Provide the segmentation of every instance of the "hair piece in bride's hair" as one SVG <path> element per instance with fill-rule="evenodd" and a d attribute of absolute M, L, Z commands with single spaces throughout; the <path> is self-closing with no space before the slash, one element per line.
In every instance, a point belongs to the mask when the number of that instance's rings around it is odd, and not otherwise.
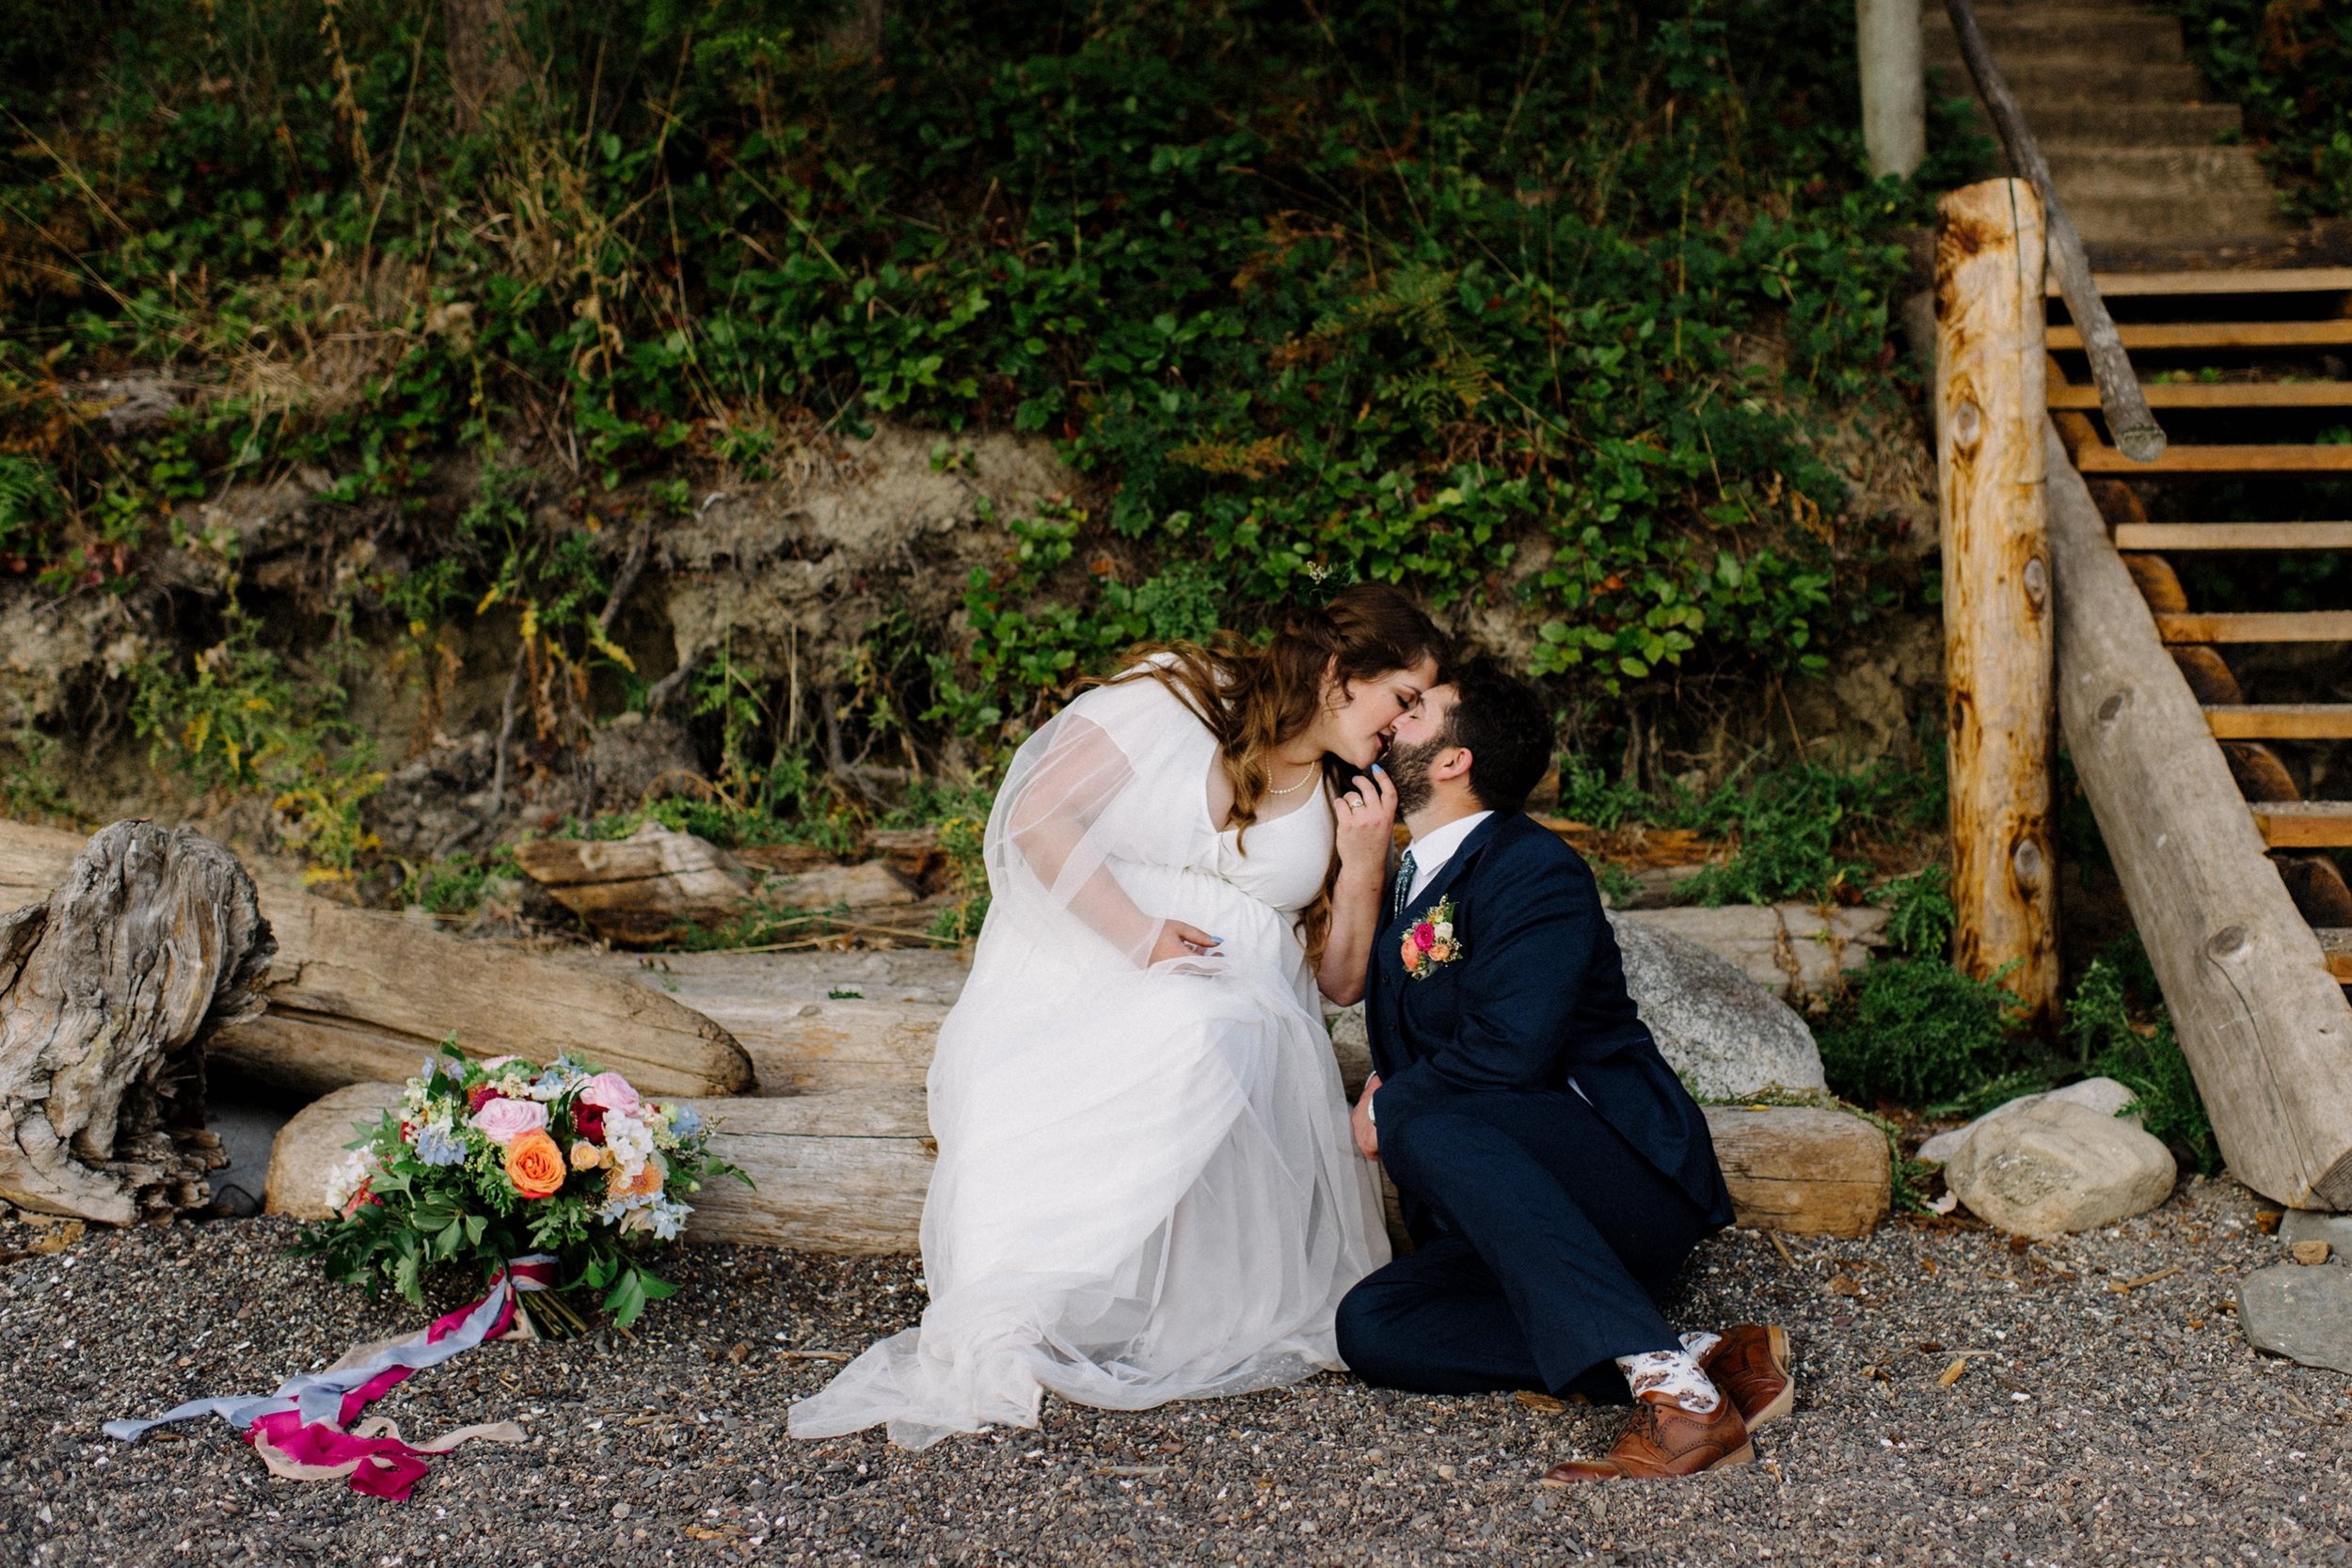
<path fill-rule="evenodd" d="M 1336 679 L 1341 694 L 1356 683 L 1413 667 L 1426 658 L 1444 665 L 1448 650 L 1442 632 L 1407 595 L 1385 583 L 1353 583 L 1331 594 L 1324 602 L 1292 609 L 1272 639 L 1262 647 L 1222 631 L 1207 645 L 1184 642 L 1143 643 L 1129 651 L 1126 670 L 1105 685 L 1148 678 L 1159 681 L 1197 714 L 1216 736 L 1234 793 L 1229 818 L 1241 829 L 1242 847 L 1272 784 L 1272 753 L 1311 726 L 1326 698 L 1327 681 Z M 1328 918 L 1328 882 L 1324 895 L 1305 912 L 1302 934 L 1311 957 L 1319 956 Z"/>

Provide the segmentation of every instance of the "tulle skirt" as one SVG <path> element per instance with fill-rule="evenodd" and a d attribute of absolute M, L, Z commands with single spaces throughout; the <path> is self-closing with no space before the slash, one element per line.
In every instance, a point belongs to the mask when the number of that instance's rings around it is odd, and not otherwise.
<path fill-rule="evenodd" d="M 1213 877 L 1168 871 L 1136 898 L 1226 937 L 1232 958 L 1216 976 L 1110 970 L 991 923 L 965 990 L 944 1024 L 930 1078 L 930 1115 L 939 1151 L 921 1229 L 930 1306 L 919 1325 L 875 1344 L 788 1416 L 793 1436 L 827 1437 L 886 1422 L 892 1441 L 912 1449 L 992 1424 L 1036 1426 L 1043 1391 L 1091 1405 L 1128 1409 L 1279 1386 L 1339 1365 L 1332 1323 L 1341 1296 L 1389 1256 L 1372 1169 L 1354 1150 L 1338 1071 L 1289 919 Z"/>

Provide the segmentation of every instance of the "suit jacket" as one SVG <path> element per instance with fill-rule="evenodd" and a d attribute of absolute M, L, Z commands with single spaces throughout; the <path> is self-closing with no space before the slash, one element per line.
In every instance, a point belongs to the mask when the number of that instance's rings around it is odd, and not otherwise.
<path fill-rule="evenodd" d="M 1619 949 L 1588 865 L 1559 836 L 1518 813 L 1497 813 L 1480 824 L 1406 909 L 1388 918 L 1374 944 L 1366 995 L 1366 1022 L 1374 1060 L 1383 1081 L 1374 1106 L 1379 1130 L 1391 1132 L 1430 1102 L 1453 1092 L 1576 1091 L 1641 1155 L 1685 1192 L 1713 1226 L 1731 1223 L 1732 1208 L 1701 1110 L 1663 1058 L 1628 993 Z M 1399 949 L 1415 922 L 1449 896 L 1462 956 L 1415 979 L 1407 974 Z M 1381 907 L 1394 903 L 1393 870 Z"/>

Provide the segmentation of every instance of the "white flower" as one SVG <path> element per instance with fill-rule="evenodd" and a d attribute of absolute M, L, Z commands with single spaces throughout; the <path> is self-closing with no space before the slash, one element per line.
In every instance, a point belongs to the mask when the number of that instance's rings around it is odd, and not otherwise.
<path fill-rule="evenodd" d="M 1452 939 L 1454 931 L 1453 922 L 1448 921 L 1437 923 L 1435 929 L 1435 935 L 1437 940 L 1440 942 L 1448 942 Z"/>
<path fill-rule="evenodd" d="M 608 1114 L 603 1124 L 605 1144 L 612 1153 L 624 1181 L 634 1180 L 645 1163 L 655 1152 L 655 1141 L 651 1131 L 635 1117 Z"/>
<path fill-rule="evenodd" d="M 327 1204 L 332 1213 L 341 1214 L 359 1189 L 377 1170 L 375 1160 L 366 1149 L 351 1151 L 330 1170 L 327 1178 L 326 1195 Z"/>

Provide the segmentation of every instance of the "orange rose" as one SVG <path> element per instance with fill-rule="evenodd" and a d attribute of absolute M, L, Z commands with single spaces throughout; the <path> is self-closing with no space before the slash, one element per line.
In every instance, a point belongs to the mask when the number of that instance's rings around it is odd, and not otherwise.
<path fill-rule="evenodd" d="M 565 1160 L 556 1142 L 543 1131 L 530 1131 L 517 1135 L 507 1146 L 504 1172 L 520 1197 L 538 1198 L 551 1196 L 561 1188 L 565 1177 Z"/>

